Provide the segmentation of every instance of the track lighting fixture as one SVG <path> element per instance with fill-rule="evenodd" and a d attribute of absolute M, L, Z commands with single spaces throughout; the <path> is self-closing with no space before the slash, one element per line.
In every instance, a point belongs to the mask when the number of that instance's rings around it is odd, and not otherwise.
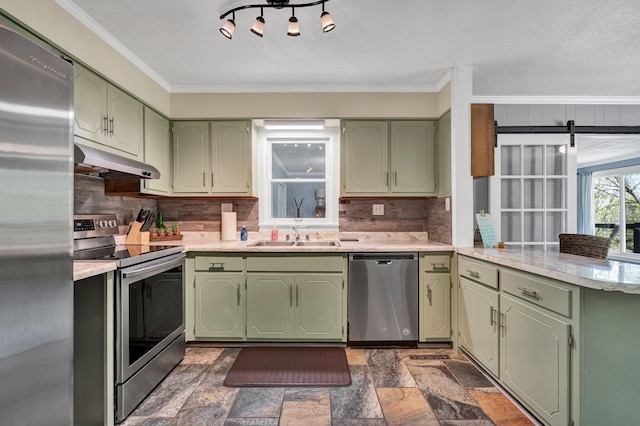
<path fill-rule="evenodd" d="M 235 12 L 240 10 L 247 9 L 260 8 L 260 15 L 256 18 L 250 31 L 258 36 L 263 37 L 265 21 L 263 11 L 264 8 L 280 9 L 291 8 L 291 16 L 288 22 L 288 30 L 287 35 L 292 36 L 300 36 L 300 30 L 298 20 L 295 16 L 295 8 L 308 7 L 322 5 L 322 12 L 320 16 L 322 31 L 328 32 L 334 29 L 335 25 L 329 12 L 325 11 L 325 3 L 331 0 L 319 0 L 306 3 L 294 4 L 290 4 L 290 0 L 266 0 L 266 4 L 260 5 L 256 4 L 240 6 L 232 9 L 220 16 L 221 21 L 231 14 L 232 18 L 227 20 L 219 30 L 226 38 L 231 39 L 235 28 Z"/>

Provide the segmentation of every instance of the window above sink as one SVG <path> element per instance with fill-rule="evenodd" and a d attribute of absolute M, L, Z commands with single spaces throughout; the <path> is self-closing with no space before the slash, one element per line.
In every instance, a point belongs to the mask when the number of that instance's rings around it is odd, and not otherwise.
<path fill-rule="evenodd" d="M 335 120 L 336 127 L 327 127 L 321 130 L 269 130 L 259 127 L 258 132 L 259 218 L 260 230 L 267 231 L 275 226 L 284 232 L 294 226 L 304 229 L 338 230 L 339 160 L 339 122 Z"/>

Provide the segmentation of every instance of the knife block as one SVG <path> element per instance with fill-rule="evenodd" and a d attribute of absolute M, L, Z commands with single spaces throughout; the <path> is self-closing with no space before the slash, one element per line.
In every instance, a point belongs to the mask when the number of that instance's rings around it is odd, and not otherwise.
<path fill-rule="evenodd" d="M 135 221 L 132 224 L 125 240 L 125 244 L 149 245 L 150 234 L 148 231 L 142 232 L 140 230 L 143 224 L 144 223 Z"/>

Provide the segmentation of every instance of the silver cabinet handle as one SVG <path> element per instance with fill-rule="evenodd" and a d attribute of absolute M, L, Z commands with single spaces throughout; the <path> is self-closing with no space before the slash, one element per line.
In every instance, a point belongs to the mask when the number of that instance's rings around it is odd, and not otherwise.
<path fill-rule="evenodd" d="M 237 306 L 240 306 L 240 286 L 238 286 L 237 289 Z"/>
<path fill-rule="evenodd" d="M 479 272 L 468 269 L 466 271 L 469 275 L 470 276 L 479 280 L 480 276 Z"/>
<path fill-rule="evenodd" d="M 205 180 L 206 179 L 205 176 L 205 172 L 202 173 L 203 180 L 202 178 L 203 186 L 204 187 L 206 185 Z"/>
<path fill-rule="evenodd" d="M 300 306 L 299 305 L 299 299 L 300 295 L 299 288 L 297 285 L 295 290 L 296 294 L 296 307 Z"/>
<path fill-rule="evenodd" d="M 290 286 L 290 292 L 289 290 L 290 296 L 290 306 L 293 306 L 293 286 Z"/>
<path fill-rule="evenodd" d="M 224 268 L 225 262 L 211 262 L 211 266 L 210 266 L 209 270 L 223 270 Z"/>
<path fill-rule="evenodd" d="M 398 181 L 397 180 L 397 172 L 394 172 L 394 185 L 398 186 L 397 185 Z"/>
<path fill-rule="evenodd" d="M 528 289 L 529 288 L 517 286 L 517 289 L 521 291 L 523 295 L 531 297 L 537 299 L 539 299 L 539 296 L 538 296 L 536 291 Z"/>
<path fill-rule="evenodd" d="M 447 270 L 448 268 L 448 266 L 446 264 L 442 263 L 431 263 L 432 267 L 432 269 L 436 270 L 439 269 Z"/>
<path fill-rule="evenodd" d="M 496 316 L 497 310 L 492 307 L 494 306 L 491 306 L 490 309 L 490 325 L 493 326 L 496 324 Z"/>
<path fill-rule="evenodd" d="M 430 307 L 432 304 L 432 292 L 431 288 L 428 288 L 427 292 L 427 296 L 429 303 Z"/>
<path fill-rule="evenodd" d="M 114 119 L 112 116 L 109 120 L 109 134 L 113 136 L 114 134 Z"/>
<path fill-rule="evenodd" d="M 108 125 L 109 127 L 108 116 L 106 115 L 104 116 L 103 117 L 103 126 L 102 131 L 104 135 L 107 135 L 108 133 Z"/>
<path fill-rule="evenodd" d="M 386 175 L 386 185 L 389 186 L 389 172 L 387 172 Z"/>
<path fill-rule="evenodd" d="M 506 318 L 504 313 L 500 313 L 499 316 L 498 327 L 502 329 L 503 334 L 504 334 L 506 330 L 505 323 Z"/>

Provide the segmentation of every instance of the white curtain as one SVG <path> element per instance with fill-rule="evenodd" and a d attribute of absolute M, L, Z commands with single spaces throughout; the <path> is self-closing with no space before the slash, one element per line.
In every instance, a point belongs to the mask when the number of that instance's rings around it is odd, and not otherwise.
<path fill-rule="evenodd" d="M 578 171 L 577 188 L 578 188 L 577 213 L 577 227 L 578 233 L 593 235 L 595 231 L 595 226 L 593 214 L 592 197 L 592 171 Z"/>

